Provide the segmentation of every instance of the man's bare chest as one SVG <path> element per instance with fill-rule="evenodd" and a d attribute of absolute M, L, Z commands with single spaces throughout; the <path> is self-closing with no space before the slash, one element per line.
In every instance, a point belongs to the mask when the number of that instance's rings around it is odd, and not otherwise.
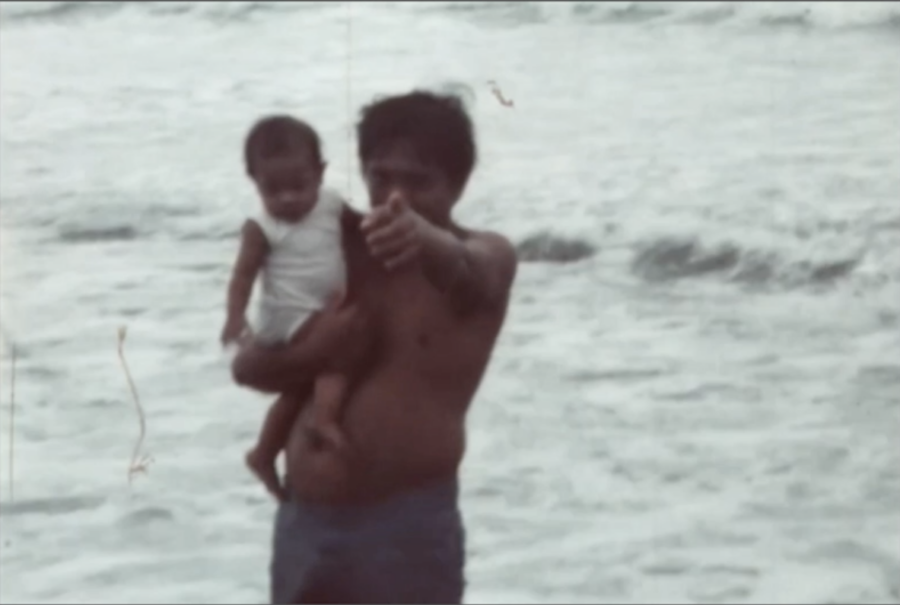
<path fill-rule="evenodd" d="M 420 266 L 415 265 L 398 271 L 388 272 L 370 255 L 361 236 L 353 225 L 345 233 L 345 239 L 348 268 L 348 291 L 352 303 L 359 305 L 361 311 L 368 316 L 370 326 L 380 343 L 383 355 L 402 358 L 409 363 L 431 363 L 432 354 L 442 358 L 465 346 L 466 321 L 454 313 L 445 296 L 428 281 Z"/>
<path fill-rule="evenodd" d="M 410 352 L 421 355 L 426 354 L 435 346 L 449 347 L 453 334 L 462 327 L 451 311 L 443 297 L 426 279 L 416 267 L 397 274 L 387 274 L 373 284 L 365 305 L 383 334 L 386 345 L 397 351 Z"/>

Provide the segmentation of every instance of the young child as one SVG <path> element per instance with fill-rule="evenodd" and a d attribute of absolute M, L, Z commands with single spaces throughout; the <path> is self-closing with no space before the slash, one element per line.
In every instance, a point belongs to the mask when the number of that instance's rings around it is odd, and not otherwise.
<path fill-rule="evenodd" d="M 262 201 L 263 212 L 244 223 L 240 248 L 228 291 L 227 318 L 221 337 L 223 346 L 235 342 L 249 332 L 245 313 L 257 275 L 261 277 L 261 296 L 253 338 L 267 345 L 285 344 L 302 336 L 301 330 L 329 300 L 345 288 L 346 272 L 342 246 L 341 217 L 345 204 L 336 194 L 321 188 L 325 164 L 322 159 L 318 135 L 308 124 L 288 116 L 271 116 L 258 121 L 247 136 L 244 153 L 247 174 L 254 182 Z M 275 466 L 277 456 L 285 446 L 299 408 L 295 399 L 282 396 L 271 407 L 266 416 L 257 444 L 246 456 L 247 464 L 274 496 L 284 498 Z M 312 427 L 330 447 L 341 448 L 345 442 L 337 421 L 348 384 L 346 376 L 336 372 L 326 372 L 316 378 L 313 387 Z"/>

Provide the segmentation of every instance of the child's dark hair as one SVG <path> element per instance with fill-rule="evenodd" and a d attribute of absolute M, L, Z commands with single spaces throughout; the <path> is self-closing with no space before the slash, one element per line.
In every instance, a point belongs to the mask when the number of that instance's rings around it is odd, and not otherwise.
<path fill-rule="evenodd" d="M 261 159 L 284 156 L 302 150 L 309 150 L 313 160 L 318 164 L 322 163 L 321 146 L 319 136 L 311 126 L 300 120 L 287 115 L 275 115 L 262 118 L 255 123 L 245 139 L 244 152 L 245 167 L 248 175 L 253 178 L 255 162 Z"/>
<path fill-rule="evenodd" d="M 426 91 L 417 90 L 404 95 L 382 98 L 363 108 L 357 129 L 359 158 L 363 163 L 384 145 L 398 141 L 409 141 L 424 161 L 433 165 L 443 172 L 454 186 L 463 189 L 476 163 L 476 148 L 473 125 L 460 99 L 452 95 L 441 95 Z"/>

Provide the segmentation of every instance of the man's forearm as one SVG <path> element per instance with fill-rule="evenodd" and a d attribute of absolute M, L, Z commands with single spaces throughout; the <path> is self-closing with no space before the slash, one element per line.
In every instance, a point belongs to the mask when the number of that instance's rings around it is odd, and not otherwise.
<path fill-rule="evenodd" d="M 283 348 L 265 349 L 254 346 L 240 350 L 232 364 L 232 375 L 237 384 L 267 393 L 282 393 L 305 389 L 316 375 L 320 372 L 323 361 L 312 348 L 302 341 Z"/>
<path fill-rule="evenodd" d="M 468 232 L 461 238 L 451 231 L 432 225 L 424 238 L 421 256 L 424 273 L 431 283 L 448 297 L 457 312 L 466 313 L 479 309 L 496 309 L 505 308 L 511 284 L 515 276 L 517 264 L 515 250 L 507 239 L 495 233 L 479 232 Z"/>
<path fill-rule="evenodd" d="M 432 225 L 429 235 L 422 251 L 423 268 L 426 276 L 435 288 L 446 293 L 458 293 L 460 289 L 464 290 L 467 283 L 472 277 L 472 266 L 465 245 L 461 239 L 449 231 Z"/>

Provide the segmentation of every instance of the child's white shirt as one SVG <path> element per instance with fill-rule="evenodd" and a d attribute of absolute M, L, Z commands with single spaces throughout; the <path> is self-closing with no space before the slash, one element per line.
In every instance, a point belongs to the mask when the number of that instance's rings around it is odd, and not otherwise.
<path fill-rule="evenodd" d="M 258 305 L 258 320 L 254 335 L 262 341 L 271 344 L 287 342 L 312 314 L 322 309 L 331 297 L 346 286 L 346 269 L 342 245 L 341 216 L 344 202 L 337 193 L 322 188 L 316 204 L 303 219 L 295 223 L 280 220 L 264 212 L 252 219 L 259 225 L 269 244 L 269 253 L 260 272 L 261 293 Z"/>

